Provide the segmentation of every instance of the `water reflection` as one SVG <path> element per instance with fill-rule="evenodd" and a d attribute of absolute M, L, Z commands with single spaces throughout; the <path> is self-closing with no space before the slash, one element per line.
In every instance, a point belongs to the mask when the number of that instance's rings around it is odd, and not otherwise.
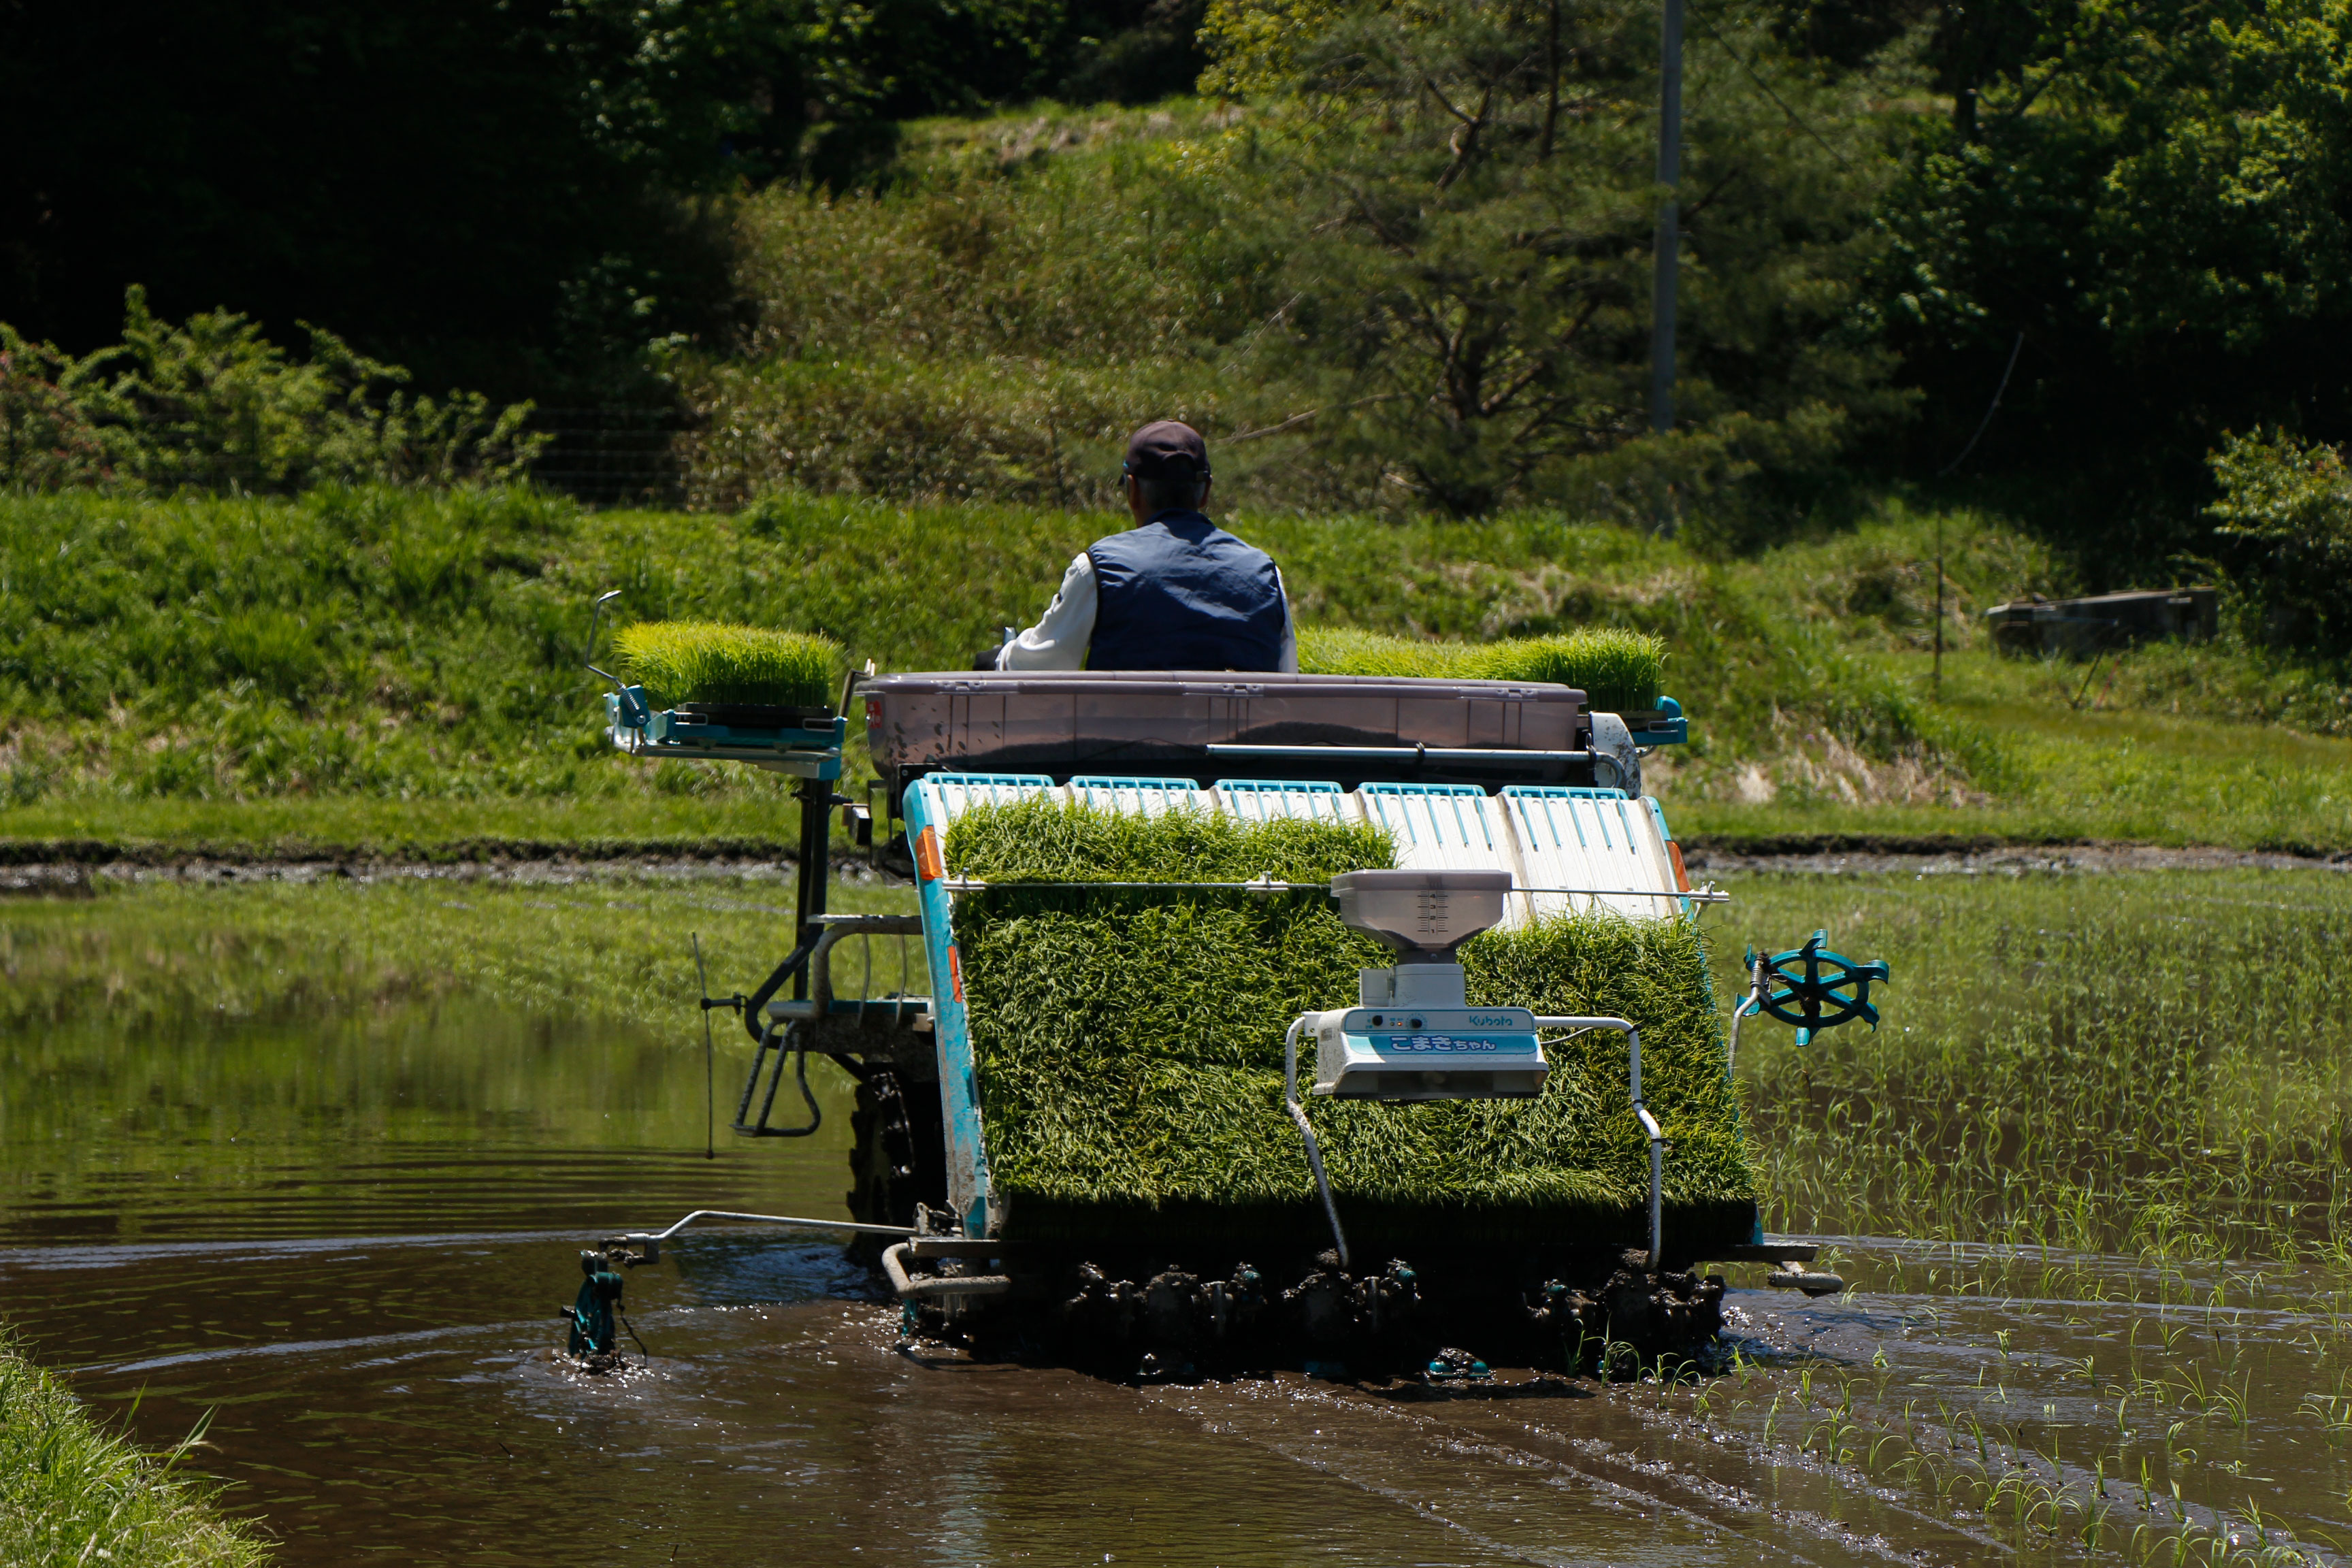
<path fill-rule="evenodd" d="M 303 1247 L 88 1248 L 6 1258 L 16 1310 L 47 1357 L 83 1363 L 79 1387 L 118 1409 L 137 1393 L 142 1430 L 171 1434 L 216 1408 L 208 1466 L 241 1483 L 236 1497 L 284 1536 L 288 1562 L 329 1563 L 375 1553 L 429 1562 L 541 1563 L 583 1543 L 631 1561 L 1136 1562 L 1204 1563 L 1750 1563 L 1764 1536 L 1785 1562 L 1855 1561 L 1839 1531 L 1793 1531 L 1764 1511 L 1661 1494 L 1657 1479 L 1687 1464 L 1621 1399 L 1565 1383 L 1528 1385 L 1527 1399 L 1401 1399 L 1283 1378 L 1197 1388 L 1129 1389 L 1064 1373 L 900 1350 L 894 1311 L 832 1250 L 731 1236 L 707 1237 L 632 1280 L 633 1321 L 653 1353 L 644 1372 L 621 1379 L 583 1378 L 551 1354 L 564 1237 L 380 1238 Z"/>
<path fill-rule="evenodd" d="M 0 1244 L 298 1237 L 610 1226 L 670 1208 L 803 1203 L 835 1213 L 845 1185 L 846 1079 L 820 1066 L 830 1116 L 803 1160 L 782 1161 L 721 1132 L 708 1162 L 701 1058 L 625 1027 L 534 1018 L 459 997 L 297 1018 L 185 1023 L 121 1034 L 102 1017 L 43 1029 L 0 1058 Z"/>

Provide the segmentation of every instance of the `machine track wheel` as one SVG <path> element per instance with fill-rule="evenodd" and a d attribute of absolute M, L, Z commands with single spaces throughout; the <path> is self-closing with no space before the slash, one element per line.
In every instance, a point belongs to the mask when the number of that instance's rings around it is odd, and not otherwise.
<path fill-rule="evenodd" d="M 930 1085 L 909 1085 L 888 1067 L 874 1067 L 857 1087 L 852 1118 L 851 1186 L 846 1195 L 852 1217 L 866 1224 L 913 1225 L 919 1204 L 944 1204 L 946 1184 L 938 1096 Z M 870 1264 L 879 1263 L 881 1238 L 864 1237 L 852 1251 Z"/>

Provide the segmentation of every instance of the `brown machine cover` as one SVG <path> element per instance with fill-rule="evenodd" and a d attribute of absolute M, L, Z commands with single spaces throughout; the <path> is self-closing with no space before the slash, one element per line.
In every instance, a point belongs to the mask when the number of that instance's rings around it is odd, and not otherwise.
<path fill-rule="evenodd" d="M 868 737 L 875 763 L 896 793 L 922 773 L 948 770 L 1049 774 L 1156 773 L 1209 781 L 1214 777 L 1317 778 L 1349 784 L 1378 779 L 1574 783 L 1590 773 L 1589 765 L 1530 756 L 1526 763 L 1332 757 L 1211 755 L 1211 744 L 1354 748 L 1430 748 L 1532 752 L 1581 751 L 1590 743 L 1583 692 L 1567 686 L 1530 682 L 1217 672 L 916 672 L 878 677 L 864 683 Z"/>

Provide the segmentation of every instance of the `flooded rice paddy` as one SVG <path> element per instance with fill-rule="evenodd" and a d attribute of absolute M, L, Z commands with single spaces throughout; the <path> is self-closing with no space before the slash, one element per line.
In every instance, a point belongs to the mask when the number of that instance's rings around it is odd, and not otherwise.
<path fill-rule="evenodd" d="M 2334 1266 L 2244 1262 L 2212 1249 L 2121 1253 L 1869 1237 L 1834 1239 L 1849 1295 L 1813 1302 L 1760 1289 L 1761 1269 L 1731 1270 L 1738 1339 L 1717 1373 L 1609 1385 L 1505 1369 L 1483 1390 L 1318 1384 L 1291 1372 L 1234 1383 L 1136 1387 L 899 1342 L 897 1310 L 832 1246 L 743 1231 L 696 1233 L 629 1278 L 628 1319 L 644 1347 L 625 1376 L 584 1378 L 553 1355 L 582 1243 L 706 1206 L 841 1214 L 847 1100 L 835 1080 L 824 1131 L 797 1144 L 721 1142 L 707 1160 L 700 1039 L 497 1004 L 467 989 L 231 1016 L 188 1005 L 16 1010 L 0 1075 L 0 1318 L 95 1407 L 160 1447 L 214 1414 L 199 1464 L 277 1538 L 284 1563 L 713 1563 L 1360 1564 L 2340 1562 L 2352 1541 L 2352 1323 Z M 741 1052 L 721 1037 L 719 1096 Z"/>

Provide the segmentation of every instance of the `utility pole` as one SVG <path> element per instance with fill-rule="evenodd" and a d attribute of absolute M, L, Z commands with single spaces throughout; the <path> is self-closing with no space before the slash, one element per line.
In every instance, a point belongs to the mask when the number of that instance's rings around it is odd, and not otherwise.
<path fill-rule="evenodd" d="M 1941 692 L 1941 667 L 1944 651 L 1944 510 L 1939 507 L 1937 513 L 1936 538 L 1936 572 L 1933 689 L 1934 700 L 1939 702 Z"/>
<path fill-rule="evenodd" d="M 1664 0 L 1657 183 L 1664 192 L 1657 221 L 1654 259 L 1654 314 L 1650 397 L 1653 429 L 1661 435 L 1674 428 L 1674 406 L 1678 234 L 1677 188 L 1679 178 L 1684 16 L 1683 0 Z"/>

